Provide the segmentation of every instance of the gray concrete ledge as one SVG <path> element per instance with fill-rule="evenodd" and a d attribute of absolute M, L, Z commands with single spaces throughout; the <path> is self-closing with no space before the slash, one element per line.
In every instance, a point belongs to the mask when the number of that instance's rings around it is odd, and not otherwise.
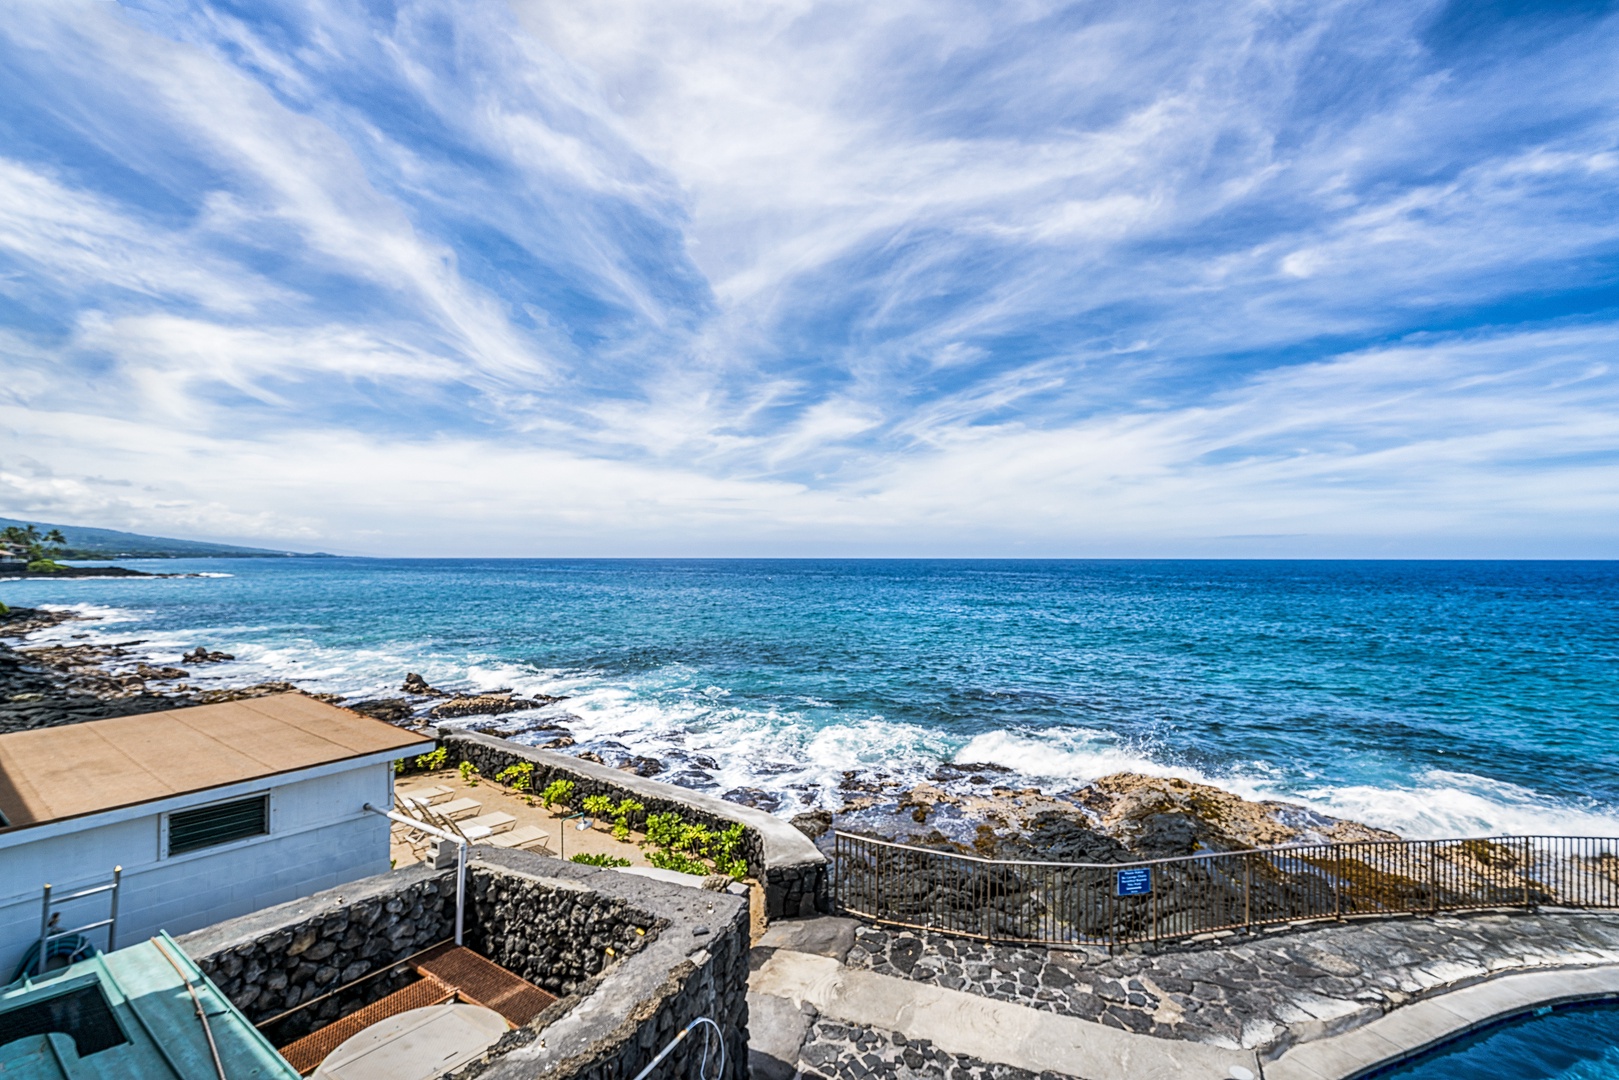
<path fill-rule="evenodd" d="M 1020 1005 L 842 966 L 833 958 L 778 948 L 750 978 L 751 993 L 812 1006 L 820 1015 L 928 1041 L 944 1051 L 1040 1073 L 1048 1072 L 1092 1080 L 1228 1080 L 1233 1077 L 1256 1077 L 1260 1066 L 1255 1052 L 1142 1035 L 1077 1018 L 1057 1015 Z"/>
<path fill-rule="evenodd" d="M 368 900 L 392 900 L 418 883 L 430 881 L 444 882 L 453 876 L 453 871 L 436 870 L 424 864 L 413 865 L 365 878 L 215 924 L 176 938 L 177 943 L 194 959 L 249 945 L 265 935 L 284 930 L 289 927 L 346 911 Z"/>
<path fill-rule="evenodd" d="M 1485 1026 L 1548 1005 L 1585 1000 L 1619 1000 L 1619 964 L 1507 974 L 1410 1003 L 1352 1031 L 1294 1046 L 1272 1062 L 1262 1063 L 1262 1075 L 1269 1080 L 1351 1080 Z"/>

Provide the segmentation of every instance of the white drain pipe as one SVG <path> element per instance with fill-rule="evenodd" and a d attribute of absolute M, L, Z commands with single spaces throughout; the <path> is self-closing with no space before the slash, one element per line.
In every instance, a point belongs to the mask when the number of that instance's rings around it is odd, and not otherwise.
<path fill-rule="evenodd" d="M 366 811 L 377 813 L 394 821 L 457 844 L 456 900 L 454 941 L 459 947 L 463 942 L 463 919 L 467 857 L 469 844 L 465 837 L 454 835 L 398 812 L 382 810 L 368 802 L 363 805 Z"/>

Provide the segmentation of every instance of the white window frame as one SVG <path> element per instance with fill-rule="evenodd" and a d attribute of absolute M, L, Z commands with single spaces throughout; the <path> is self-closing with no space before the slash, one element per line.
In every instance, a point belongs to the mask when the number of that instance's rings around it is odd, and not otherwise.
<path fill-rule="evenodd" d="M 278 806 L 277 789 L 272 787 L 181 807 L 176 807 L 159 815 L 159 838 L 158 855 L 160 863 L 177 863 L 192 859 L 235 850 L 272 839 L 277 833 L 276 823 Z M 169 853 L 169 823 L 171 814 L 192 812 L 261 797 L 267 802 L 266 832 L 177 854 Z"/>

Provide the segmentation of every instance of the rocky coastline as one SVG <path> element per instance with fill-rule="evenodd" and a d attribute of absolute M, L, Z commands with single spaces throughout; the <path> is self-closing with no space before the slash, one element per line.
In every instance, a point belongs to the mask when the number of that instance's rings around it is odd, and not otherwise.
<path fill-rule="evenodd" d="M 13 607 L 0 614 L 0 733 L 19 731 L 266 695 L 299 689 L 289 682 L 269 682 L 233 688 L 201 690 L 183 683 L 191 672 L 177 667 L 154 667 L 141 660 L 135 650 L 142 641 L 53 644 L 31 646 L 19 643 L 30 634 L 80 619 L 71 612 Z M 203 653 L 212 659 L 228 659 L 228 655 Z M 322 700 L 337 701 L 335 695 L 315 695 Z M 198 660 L 195 652 L 186 659 L 193 663 Z"/>
<path fill-rule="evenodd" d="M 0 560 L 0 580 L 19 579 L 41 579 L 68 580 L 98 578 L 165 578 L 195 576 L 190 574 L 164 573 L 155 573 L 116 566 L 90 567 L 67 566 L 57 570 L 30 570 L 27 563 Z"/>
<path fill-rule="evenodd" d="M 1112 863 L 1305 842 L 1398 838 L 1391 833 L 1280 801 L 1251 801 L 1214 786 L 1173 777 L 1118 772 L 1062 792 L 1023 786 L 1008 768 L 990 763 L 943 763 L 921 784 L 878 773 L 845 772 L 835 791 L 808 790 L 797 793 L 813 808 L 792 817 L 793 824 L 826 848 L 835 829 L 990 858 Z M 15 608 L 0 614 L 0 733 L 301 690 L 281 681 L 202 689 L 187 682 L 196 667 L 235 659 L 200 644 L 184 655 L 179 666 L 153 666 L 137 652 L 142 641 L 26 644 L 26 636 L 81 618 L 70 612 Z M 362 700 L 321 693 L 310 695 L 387 722 L 419 729 L 440 725 L 510 738 L 685 786 L 702 787 L 718 764 L 699 755 L 668 761 L 637 754 L 618 743 L 577 751 L 564 698 L 501 691 L 457 691 L 433 686 L 418 673 L 407 673 L 396 694 Z M 789 807 L 781 794 L 744 786 L 716 794 L 723 799 L 786 816 Z"/>

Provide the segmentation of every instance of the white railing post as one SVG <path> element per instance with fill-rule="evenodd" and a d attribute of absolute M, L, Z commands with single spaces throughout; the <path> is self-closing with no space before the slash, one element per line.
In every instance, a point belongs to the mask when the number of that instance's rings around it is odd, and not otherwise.
<path fill-rule="evenodd" d="M 463 943 L 465 881 L 468 845 L 467 840 L 410 817 L 391 811 L 385 811 L 368 802 L 363 805 L 365 810 L 445 840 L 451 841 L 457 845 L 456 905 L 454 941 L 457 946 Z"/>

